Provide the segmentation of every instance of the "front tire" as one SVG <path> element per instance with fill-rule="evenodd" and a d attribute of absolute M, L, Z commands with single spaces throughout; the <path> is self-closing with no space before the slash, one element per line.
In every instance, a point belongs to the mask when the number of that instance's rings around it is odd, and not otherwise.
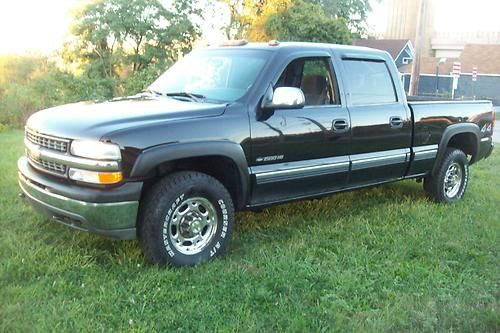
<path fill-rule="evenodd" d="M 211 176 L 198 172 L 184 171 L 172 174 L 162 179 L 152 187 L 145 199 L 138 227 L 138 236 L 140 245 L 146 257 L 154 263 L 159 265 L 170 264 L 176 266 L 187 266 L 207 261 L 224 253 L 231 238 L 234 222 L 234 209 L 232 199 L 226 188 L 217 180 Z"/>
<path fill-rule="evenodd" d="M 468 185 L 469 171 L 469 166 L 467 157 L 463 151 L 453 148 L 447 148 L 441 164 L 438 170 L 434 176 L 428 175 L 424 180 L 424 189 L 431 198 L 436 201 L 446 203 L 455 201 L 462 198 Z"/>

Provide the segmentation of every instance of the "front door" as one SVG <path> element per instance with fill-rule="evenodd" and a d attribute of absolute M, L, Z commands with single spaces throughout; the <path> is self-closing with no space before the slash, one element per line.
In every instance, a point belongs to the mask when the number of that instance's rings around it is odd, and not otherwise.
<path fill-rule="evenodd" d="M 303 109 L 277 109 L 261 117 L 257 115 L 251 119 L 252 159 L 250 166 L 253 182 L 252 205 L 297 198 L 330 191 L 346 186 L 349 169 L 348 145 L 350 133 L 349 115 L 346 109 L 341 106 L 337 84 L 330 57 L 300 57 L 291 60 L 276 81 L 274 88 L 283 86 L 301 88 L 305 96 L 306 104 Z"/>

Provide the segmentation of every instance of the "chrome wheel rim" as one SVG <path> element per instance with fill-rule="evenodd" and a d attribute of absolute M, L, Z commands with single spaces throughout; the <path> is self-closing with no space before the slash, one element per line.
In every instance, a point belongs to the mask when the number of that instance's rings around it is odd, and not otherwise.
<path fill-rule="evenodd" d="M 216 233 L 218 222 L 217 212 L 212 204 L 207 199 L 200 197 L 193 197 L 185 200 L 179 204 L 171 216 L 168 231 L 171 242 L 175 249 L 181 253 L 188 255 L 196 254 L 204 250 L 211 241 Z"/>
<path fill-rule="evenodd" d="M 457 162 L 453 162 L 448 168 L 445 174 L 444 188 L 444 192 L 447 197 L 451 198 L 457 195 L 459 191 L 462 184 L 463 179 L 463 175 L 462 168 Z"/>

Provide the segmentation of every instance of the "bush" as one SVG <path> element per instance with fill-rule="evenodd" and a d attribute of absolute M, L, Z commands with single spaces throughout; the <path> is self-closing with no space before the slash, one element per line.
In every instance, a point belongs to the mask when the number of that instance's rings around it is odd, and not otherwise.
<path fill-rule="evenodd" d="M 115 86 L 117 82 L 109 82 L 105 79 L 91 78 L 85 75 L 77 76 L 59 69 L 56 65 L 45 57 L 29 56 L 5 56 L 0 58 L 0 123 L 6 125 L 14 127 L 22 127 L 30 115 L 37 111 L 59 105 L 85 100 L 102 100 L 110 97 L 110 88 Z"/>

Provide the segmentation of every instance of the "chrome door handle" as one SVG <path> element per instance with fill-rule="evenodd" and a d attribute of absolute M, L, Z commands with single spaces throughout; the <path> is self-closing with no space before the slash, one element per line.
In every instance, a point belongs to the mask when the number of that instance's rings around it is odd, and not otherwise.
<path fill-rule="evenodd" d="M 391 128 L 402 128 L 404 124 L 403 119 L 402 117 L 398 116 L 393 116 L 391 117 L 390 118 L 390 124 Z"/>
<path fill-rule="evenodd" d="M 335 119 L 337 120 L 333 120 L 333 122 L 332 127 L 334 132 L 339 133 L 343 133 L 348 131 L 349 129 L 349 124 L 347 120 L 348 119 Z"/>

